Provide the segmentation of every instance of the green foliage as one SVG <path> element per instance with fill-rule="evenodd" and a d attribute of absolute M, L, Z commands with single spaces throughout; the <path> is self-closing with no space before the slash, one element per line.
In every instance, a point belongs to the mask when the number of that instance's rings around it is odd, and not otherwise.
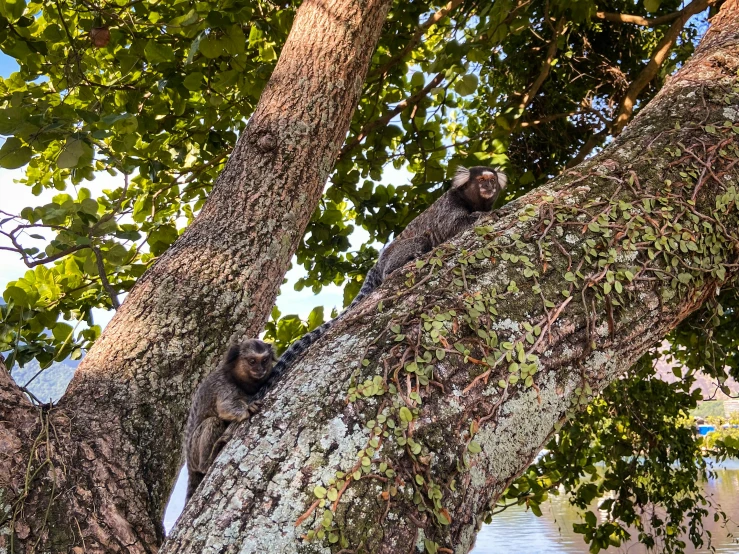
<path fill-rule="evenodd" d="M 298 339 L 306 333 L 314 329 L 324 323 L 324 310 L 323 306 L 318 306 L 311 311 L 306 322 L 302 321 L 297 315 L 291 315 L 281 316 L 280 310 L 275 306 L 272 310 L 270 321 L 265 325 L 265 334 L 264 338 L 274 345 L 278 354 L 280 354 L 293 342 Z M 330 317 L 334 317 L 338 314 L 333 312 Z"/>
<path fill-rule="evenodd" d="M 22 299 L 8 289 L 5 298 L 16 298 L 0 330 L 6 344 L 27 343 L 32 358 L 43 342 L 25 322 L 42 314 L 50 321 L 65 317 L 88 319 L 90 307 L 112 308 L 111 290 L 123 294 L 196 215 L 266 84 L 292 23 L 297 3 L 254 0 L 215 2 L 79 4 L 64 0 L 49 3 L 6 0 L 0 6 L 0 49 L 19 63 L 20 71 L 0 80 L 0 135 L 7 139 L 0 149 L 0 168 L 25 167 L 25 177 L 17 185 L 63 192 L 52 204 L 31 207 L 2 222 L 5 244 L 24 252 L 27 263 L 47 266 L 56 284 Z M 511 175 L 510 197 L 519 195 L 559 171 L 605 119 L 610 119 L 626 83 L 636 76 L 666 29 L 607 23 L 592 17 L 597 10 L 647 14 L 646 8 L 624 1 L 560 0 L 552 4 L 504 1 L 487 4 L 464 3 L 425 31 L 422 40 L 411 41 L 421 23 L 447 2 L 396 3 L 388 17 L 347 141 L 327 191 L 298 250 L 298 262 L 307 271 L 296 287 L 320 291 L 325 284 L 345 285 L 345 305 L 353 298 L 377 255 L 373 242 L 384 243 L 437 198 L 457 164 L 504 164 Z M 691 23 L 660 76 L 641 98 L 646 100 L 657 91 L 668 72 L 690 54 L 698 30 Z M 521 97 L 537 79 L 551 39 L 558 45 L 548 78 L 524 110 L 519 107 Z M 82 185 L 103 170 L 118 178 L 120 185 L 95 200 Z M 409 185 L 385 176 L 389 163 L 414 175 Z M 352 252 L 348 238 L 358 226 L 368 232 L 367 242 Z M 376 122 L 409 95 L 416 99 L 383 125 Z M 302 328 L 291 318 L 278 340 L 291 341 Z M 665 14 L 680 8 L 679 0 L 663 0 L 656 13 Z M 99 275 L 93 248 L 97 251 L 111 286 L 106 288 Z M 28 245 L 28 234 L 51 238 L 38 246 Z M 59 354 L 61 343 L 51 337 L 45 344 Z M 566 23 L 558 35 L 553 22 L 560 19 Z M 18 313 L 27 299 L 25 319 Z"/>
<path fill-rule="evenodd" d="M 715 426 L 715 430 L 706 435 L 704 441 L 705 447 L 709 449 L 724 452 L 726 456 L 736 456 L 739 451 L 739 413 L 734 413 L 727 417 L 714 416 L 708 418 L 708 423 Z"/>
<path fill-rule="evenodd" d="M 689 412 L 696 407 L 701 392 L 688 393 L 690 385 L 680 381 L 670 384 L 655 378 L 654 363 L 658 356 L 656 351 L 644 356 L 625 378 L 614 382 L 582 412 L 565 424 L 547 446 L 548 452 L 526 471 L 506 492 L 497 511 L 509 505 L 526 503 L 536 515 L 541 515 L 540 506 L 550 494 L 567 493 L 572 505 L 581 510 L 583 520 L 573 526 L 591 546 L 591 553 L 619 545 L 635 532 L 639 541 L 660 552 L 685 552 L 687 538 L 696 548 L 706 544 L 701 521 L 708 513 L 708 506 L 720 510 L 704 492 L 703 485 L 712 472 L 705 457 L 708 453 L 718 459 L 736 455 L 739 436 L 733 428 L 706 440 L 699 436 Z M 599 521 L 594 514 L 596 504 L 601 516 Z"/>
<path fill-rule="evenodd" d="M 739 319 L 737 315 L 739 308 L 739 293 L 733 288 L 722 293 L 715 301 L 711 302 L 690 317 L 669 336 L 672 346 L 670 353 L 676 361 L 690 368 L 701 368 L 717 380 L 718 385 L 724 386 L 727 374 L 739 380 Z M 723 391 L 728 393 L 726 387 Z"/>

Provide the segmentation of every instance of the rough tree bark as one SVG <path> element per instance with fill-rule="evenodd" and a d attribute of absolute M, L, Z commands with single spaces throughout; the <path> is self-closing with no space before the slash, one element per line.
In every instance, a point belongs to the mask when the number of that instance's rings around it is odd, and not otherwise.
<path fill-rule="evenodd" d="M 230 338 L 257 335 L 265 323 L 283 277 L 317 203 L 347 131 L 391 0 L 306 0 L 297 13 L 293 28 L 258 106 L 197 220 L 138 282 L 97 343 L 80 365 L 65 396 L 53 410 L 36 411 L 2 370 L 0 376 L 0 552 L 155 552 L 163 539 L 162 514 L 179 467 L 182 431 L 193 390 L 224 350 Z"/>
<path fill-rule="evenodd" d="M 613 144 L 599 155 L 504 208 L 499 215 L 395 275 L 313 347 L 268 397 L 262 413 L 240 429 L 224 450 L 162 549 L 163 553 L 307 552 L 402 553 L 415 551 L 467 553 L 485 512 L 513 479 L 525 469 L 560 422 L 617 376 L 696 308 L 710 304 L 718 289 L 739 273 L 739 211 L 737 207 L 739 172 L 739 1 L 727 1 L 693 57 Z"/>

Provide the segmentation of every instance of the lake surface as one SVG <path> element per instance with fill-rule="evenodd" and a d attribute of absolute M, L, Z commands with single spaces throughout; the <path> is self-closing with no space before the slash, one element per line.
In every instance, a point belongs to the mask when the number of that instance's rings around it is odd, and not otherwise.
<path fill-rule="evenodd" d="M 588 554 L 588 548 L 581 535 L 572 532 L 572 524 L 580 521 L 577 511 L 571 506 L 564 494 L 558 496 L 550 495 L 551 500 L 542 506 L 543 517 L 537 517 L 522 506 L 512 507 L 495 516 L 490 524 L 484 526 L 478 535 L 473 554 Z M 728 529 L 713 521 L 712 515 L 708 516 L 704 522 L 706 529 L 712 532 L 714 546 L 718 554 L 739 554 L 739 542 L 726 534 L 731 533 L 739 537 L 739 460 L 731 460 L 719 466 L 714 466 L 716 477 L 705 482 L 705 491 L 712 496 L 714 504 L 718 503 L 731 520 Z M 183 508 L 186 483 L 186 475 L 183 468 L 166 512 L 164 520 L 166 531 L 170 530 Z M 635 541 L 628 544 L 602 551 L 611 554 L 647 554 L 647 549 Z M 709 552 L 705 549 L 698 551 L 687 540 L 688 546 L 686 553 Z M 659 554 L 658 550 L 648 554 Z"/>
<path fill-rule="evenodd" d="M 572 532 L 572 524 L 580 521 L 577 510 L 570 505 L 564 494 L 550 497 L 550 501 L 542 506 L 543 517 L 537 517 L 523 506 L 514 506 L 495 516 L 490 524 L 484 526 L 478 535 L 473 554 L 588 554 L 588 548 L 581 535 Z M 719 522 L 714 522 L 712 513 L 704 521 L 705 529 L 712 532 L 715 551 L 721 554 L 739 554 L 739 543 L 736 538 L 726 535 L 731 533 L 739 538 L 739 460 L 732 460 L 716 467 L 716 478 L 706 481 L 704 489 L 729 517 L 728 529 Z M 618 547 L 612 547 L 605 551 L 609 554 L 625 553 L 632 554 L 647 554 L 647 549 L 636 541 Z M 687 544 L 686 553 L 709 552 L 707 548 L 699 550 L 693 548 L 689 540 L 685 539 Z M 658 554 L 658 550 L 648 554 Z"/>

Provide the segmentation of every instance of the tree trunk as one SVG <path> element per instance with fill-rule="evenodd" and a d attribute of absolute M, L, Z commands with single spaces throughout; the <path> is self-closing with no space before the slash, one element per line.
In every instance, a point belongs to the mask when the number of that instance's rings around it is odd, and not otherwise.
<path fill-rule="evenodd" d="M 182 433 L 193 391 L 234 337 L 257 336 L 265 322 L 292 257 L 321 196 L 324 185 L 346 135 L 391 0 L 306 0 L 298 11 L 293 28 L 259 104 L 197 220 L 136 284 L 98 342 L 80 365 L 65 396 L 53 410 L 37 411 L 3 372 L 0 387 L 4 397 L 0 409 L 0 552 L 155 552 L 163 539 L 162 514 L 180 464 Z"/>
<path fill-rule="evenodd" d="M 609 147 L 592 159 L 516 201 L 415 265 L 398 272 L 319 341 L 266 398 L 263 412 L 241 427 L 222 453 L 161 551 L 165 553 L 306 552 L 403 553 L 416 551 L 464 553 L 470 549 L 483 516 L 507 485 L 528 466 L 560 422 L 615 378 L 690 313 L 707 303 L 739 270 L 739 214 L 737 208 L 739 108 L 739 1 L 727 0 L 692 59 Z"/>

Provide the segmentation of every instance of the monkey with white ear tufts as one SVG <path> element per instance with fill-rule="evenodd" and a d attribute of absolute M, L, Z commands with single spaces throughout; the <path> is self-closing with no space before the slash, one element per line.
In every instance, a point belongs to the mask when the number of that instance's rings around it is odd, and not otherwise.
<path fill-rule="evenodd" d="M 190 499 L 212 463 L 231 435 L 225 432 L 229 424 L 246 420 L 259 409 L 259 404 L 255 399 L 255 395 L 266 382 L 272 372 L 275 356 L 272 346 L 260 340 L 249 339 L 230 347 L 225 357 L 214 371 L 205 378 L 196 391 L 187 421 L 184 444 L 185 455 L 188 468 L 188 483 L 186 500 Z"/>
<path fill-rule="evenodd" d="M 358 303 L 373 291 L 394 271 L 409 262 L 427 253 L 440 244 L 447 241 L 465 229 L 473 225 L 481 215 L 490 211 L 507 184 L 507 177 L 500 168 L 490 168 L 482 166 L 468 168 L 459 167 L 453 179 L 451 188 L 411 222 L 395 239 L 382 250 L 375 266 L 370 269 L 358 294 L 347 308 L 338 316 L 313 330 L 291 345 L 282 355 L 276 365 L 265 390 L 315 342 Z"/>
<path fill-rule="evenodd" d="M 382 251 L 375 267 L 380 273 L 382 282 L 396 269 L 430 251 L 435 247 L 447 241 L 472 225 L 483 214 L 491 210 L 500 193 L 507 185 L 507 177 L 500 170 L 479 166 L 468 169 L 460 167 L 452 181 L 452 188 L 417 217 L 388 245 Z"/>

